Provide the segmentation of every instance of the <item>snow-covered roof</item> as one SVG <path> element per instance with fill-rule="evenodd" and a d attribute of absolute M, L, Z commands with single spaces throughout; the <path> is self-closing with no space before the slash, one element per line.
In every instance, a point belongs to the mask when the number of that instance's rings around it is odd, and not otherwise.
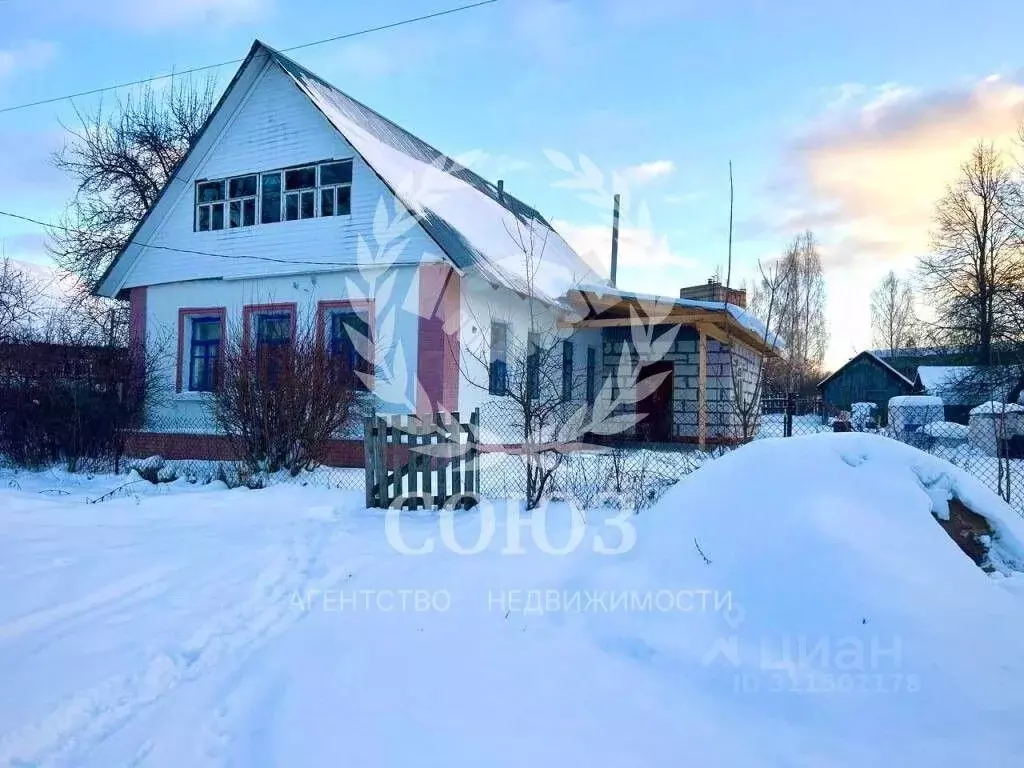
<path fill-rule="evenodd" d="M 944 404 L 942 398 L 936 396 L 922 395 L 908 395 L 904 396 L 896 396 L 889 399 L 888 404 L 889 407 L 905 408 L 912 407 L 924 408 L 937 406 L 941 409 Z"/>
<path fill-rule="evenodd" d="M 946 403 L 960 405 L 972 405 L 986 397 L 995 399 L 1008 397 L 1009 392 L 1020 377 L 1019 369 L 1015 366 L 918 366 L 917 377 L 923 389 L 932 394 L 941 395 Z"/>
<path fill-rule="evenodd" d="M 935 438 L 958 439 L 967 439 L 969 432 L 969 427 L 965 425 L 954 422 L 942 421 L 934 421 L 924 426 L 923 431 L 928 435 Z"/>
<path fill-rule="evenodd" d="M 918 366 L 917 374 L 924 389 L 934 394 L 941 394 L 946 390 L 954 387 L 960 382 L 969 377 L 976 370 L 976 366 Z"/>
<path fill-rule="evenodd" d="M 870 350 L 871 353 L 880 358 L 887 359 L 899 357 L 923 357 L 952 355 L 961 353 L 963 350 L 956 347 L 938 347 L 915 347 L 899 348 L 894 350 L 890 349 L 880 349 Z"/>
<path fill-rule="evenodd" d="M 990 415 L 1008 413 L 1019 413 L 1024 412 L 1024 406 L 1014 403 L 1007 403 L 996 401 L 988 401 L 977 406 L 969 411 L 971 415 L 983 415 L 988 414 Z"/>
<path fill-rule="evenodd" d="M 604 278 L 575 252 L 540 213 L 347 94 L 277 51 L 258 43 L 275 60 L 418 220 L 460 270 L 478 271 L 486 280 L 495 281 L 519 292 L 554 301 L 582 282 L 605 285 Z"/>
<path fill-rule="evenodd" d="M 765 341 L 769 345 L 778 350 L 785 349 L 785 342 L 779 334 L 769 333 L 764 323 L 758 318 L 743 308 L 733 304 L 719 301 L 706 301 L 630 291 L 600 283 L 586 283 L 576 286 L 578 290 L 600 297 L 613 296 L 622 299 L 653 303 L 685 308 L 699 309 L 712 312 L 726 312 L 743 327 Z"/>

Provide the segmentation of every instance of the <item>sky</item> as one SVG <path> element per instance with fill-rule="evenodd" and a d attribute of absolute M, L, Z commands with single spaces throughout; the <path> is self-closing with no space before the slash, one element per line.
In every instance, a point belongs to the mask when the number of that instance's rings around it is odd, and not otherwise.
<path fill-rule="evenodd" d="M 837 2 L 738 0 L 713 3 L 684 0 L 499 0 L 492 4 L 403 27 L 300 50 L 291 55 L 318 74 L 494 181 L 501 177 L 509 191 L 540 210 L 581 253 L 608 263 L 612 197 L 618 191 L 623 201 L 618 284 L 627 289 L 676 295 L 679 288 L 727 272 L 730 160 L 735 172 L 732 284 L 752 279 L 800 231 L 811 228 L 822 245 L 831 338 L 826 364 L 832 368 L 870 345 L 869 291 L 889 269 L 910 276 L 918 257 L 927 251 L 933 206 L 976 141 L 986 138 L 1011 150 L 1024 109 L 1020 32 L 1024 27 L 1024 4 L 1009 0 L 938 4 L 921 0 Z M 461 0 L 390 0 L 386 3 L 327 0 L 0 0 L 0 108 L 242 57 L 255 37 L 279 49 L 457 6 Z M 121 91 L 0 114 L 0 209 L 50 221 L 60 214 L 74 188 L 49 161 L 82 111 L 115 106 Z M 46 262 L 42 228 L 0 217 L 0 239 L 8 257 Z M 222 86 L 231 78 L 235 64 L 212 71 Z"/>

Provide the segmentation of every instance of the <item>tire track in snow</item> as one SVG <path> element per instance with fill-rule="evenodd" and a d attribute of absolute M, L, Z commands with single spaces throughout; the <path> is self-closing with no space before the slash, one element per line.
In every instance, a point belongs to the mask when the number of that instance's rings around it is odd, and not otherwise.
<path fill-rule="evenodd" d="M 198 678 L 228 658 L 253 651 L 259 645 L 287 630 L 305 614 L 292 604 L 293 595 L 313 589 L 329 589 L 347 580 L 351 567 L 328 568 L 319 562 L 321 554 L 333 537 L 348 534 L 328 524 L 320 524 L 295 536 L 287 548 L 260 572 L 248 598 L 238 605 L 219 612 L 200 625 L 178 649 L 154 655 L 144 668 L 131 674 L 113 676 L 93 688 L 76 694 L 40 721 L 0 739 L 0 765 L 50 766 L 70 755 L 85 757 L 91 748 L 123 726 L 143 709 L 151 706 L 184 683 Z"/>
<path fill-rule="evenodd" d="M 106 585 L 75 600 L 59 604 L 50 608 L 25 615 L 14 620 L 0 625 L 0 642 L 6 641 L 29 632 L 33 632 L 65 619 L 72 618 L 80 614 L 113 602 L 122 600 L 137 592 L 143 592 L 174 571 L 170 568 L 152 568 Z"/>

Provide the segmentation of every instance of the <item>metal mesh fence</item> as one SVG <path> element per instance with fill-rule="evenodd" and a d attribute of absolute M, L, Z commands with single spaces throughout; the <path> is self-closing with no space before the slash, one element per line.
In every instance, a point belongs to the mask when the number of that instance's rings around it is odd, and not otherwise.
<path fill-rule="evenodd" d="M 823 432 L 866 432 L 902 442 L 945 460 L 970 473 L 1024 515 L 1024 406 L 991 401 L 969 409 L 944 407 L 940 401 L 927 398 L 904 398 L 885 409 L 870 403 L 854 403 L 849 412 L 827 407 L 817 397 L 765 396 L 753 435 L 737 434 L 701 445 L 692 435 L 657 443 L 645 440 L 642 430 L 624 429 L 613 435 L 586 432 L 586 419 L 564 427 L 580 404 L 566 403 L 566 413 L 554 414 L 539 432 L 541 449 L 524 452 L 524 416 L 516 408 L 496 400 L 480 408 L 480 494 L 485 497 L 526 499 L 532 492 L 528 467 L 544 467 L 541 498 L 568 498 L 583 509 L 614 505 L 642 509 L 653 504 L 668 488 L 699 467 L 750 440 L 796 437 Z M 225 440 L 212 432 L 207 421 L 180 419 L 130 445 L 133 458 L 98 463 L 94 457 L 78 466 L 89 471 L 134 471 L 152 483 L 215 483 L 256 488 L 285 483 L 361 492 L 365 491 L 361 422 L 335 442 L 322 465 L 295 472 L 254 467 L 231 456 Z M 192 454 L 207 458 L 175 458 Z"/>

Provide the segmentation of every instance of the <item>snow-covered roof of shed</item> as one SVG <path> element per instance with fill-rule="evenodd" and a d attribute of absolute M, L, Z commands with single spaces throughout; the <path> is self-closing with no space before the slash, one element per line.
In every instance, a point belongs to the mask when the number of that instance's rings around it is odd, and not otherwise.
<path fill-rule="evenodd" d="M 975 366 L 918 366 L 917 373 L 923 387 L 930 392 L 937 393 L 954 386 L 971 375 L 975 370 Z"/>
<path fill-rule="evenodd" d="M 631 299 L 686 308 L 692 308 L 715 312 L 727 312 L 742 326 L 756 335 L 777 350 L 785 350 L 785 342 L 779 334 L 769 333 L 764 323 L 758 318 L 743 308 L 733 304 L 719 301 L 705 301 L 623 290 L 606 284 L 585 283 L 577 286 L 578 290 L 598 296 L 614 296 L 625 299 Z"/>
<path fill-rule="evenodd" d="M 506 192 L 501 192 L 490 182 L 277 51 L 263 46 L 416 218 L 460 270 L 478 271 L 484 278 L 552 302 L 582 282 L 604 284 L 602 276 L 581 258 L 540 213 Z M 529 257 L 531 278 L 526 277 Z"/>
<path fill-rule="evenodd" d="M 942 398 L 936 396 L 920 395 L 904 395 L 900 396 L 895 396 L 889 399 L 888 404 L 889 408 L 896 407 L 920 407 L 924 408 L 929 407 L 943 407 L 944 404 Z"/>

